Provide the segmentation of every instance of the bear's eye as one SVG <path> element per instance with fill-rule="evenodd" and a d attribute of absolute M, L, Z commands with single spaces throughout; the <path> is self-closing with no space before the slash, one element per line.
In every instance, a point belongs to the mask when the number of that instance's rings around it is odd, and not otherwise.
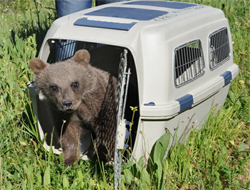
<path fill-rule="evenodd" d="M 51 85 L 49 88 L 52 92 L 56 92 L 58 89 L 59 88 L 55 85 Z"/>
<path fill-rule="evenodd" d="M 72 88 L 75 89 L 79 87 L 79 83 L 77 82 L 73 82 L 71 85 Z"/>

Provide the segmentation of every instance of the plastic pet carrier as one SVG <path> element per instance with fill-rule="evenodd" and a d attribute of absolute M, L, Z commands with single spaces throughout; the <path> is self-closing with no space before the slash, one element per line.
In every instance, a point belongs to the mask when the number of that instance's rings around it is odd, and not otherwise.
<path fill-rule="evenodd" d="M 233 51 L 230 31 L 228 21 L 220 9 L 202 5 L 168 1 L 124 1 L 91 8 L 57 19 L 48 31 L 41 48 L 39 58 L 48 63 L 52 63 L 72 57 L 78 49 L 87 49 L 91 55 L 91 64 L 96 67 L 107 71 L 117 78 L 120 73 L 119 64 L 124 63 L 130 73 L 127 93 L 121 94 L 122 98 L 126 98 L 126 103 L 123 107 L 125 120 L 130 121 L 132 117 L 130 106 L 137 106 L 138 110 L 135 114 L 130 140 L 132 140 L 132 155 L 137 161 L 142 155 L 147 157 L 153 145 L 168 130 L 177 141 L 188 136 L 189 131 L 194 128 L 199 129 L 206 121 L 212 108 L 218 110 L 224 103 L 229 89 L 230 83 L 238 74 L 238 66 L 233 63 Z M 49 149 L 50 142 L 53 129 L 51 122 L 50 110 L 47 109 L 47 102 L 42 96 L 36 95 L 35 89 L 31 83 L 29 89 L 32 100 L 34 113 L 37 117 L 40 138 L 44 139 L 44 134 L 48 133 L 44 147 Z M 81 152 L 86 151 L 91 142 L 90 135 L 84 135 L 81 140 Z M 53 149 L 55 153 L 61 153 L 58 137 L 53 136 Z"/>

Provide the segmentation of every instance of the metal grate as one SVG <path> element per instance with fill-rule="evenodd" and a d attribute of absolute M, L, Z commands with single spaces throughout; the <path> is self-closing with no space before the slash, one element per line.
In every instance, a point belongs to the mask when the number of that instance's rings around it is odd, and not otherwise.
<path fill-rule="evenodd" d="M 127 54 L 128 52 L 125 48 L 124 51 L 121 55 L 120 63 L 119 66 L 117 92 L 117 122 L 116 141 L 115 151 L 114 162 L 114 186 L 114 190 L 121 189 L 121 162 L 122 160 L 121 151 L 117 146 L 119 135 L 119 129 L 118 127 L 124 119 L 125 109 L 127 97 L 128 87 L 130 75 L 130 68 L 127 68 Z M 125 142 L 123 138 L 123 143 Z"/>
<path fill-rule="evenodd" d="M 227 61 L 229 59 L 230 55 L 229 40 L 228 35 L 227 28 L 221 28 L 210 35 L 209 38 L 210 57 L 210 67 L 212 70 L 216 68 Z"/>
<path fill-rule="evenodd" d="M 179 87 L 184 85 L 194 80 L 204 74 L 204 59 L 200 40 L 196 40 L 191 42 L 190 42 L 179 47 L 175 49 L 175 57 L 174 55 L 175 61 L 175 83 L 176 87 Z"/>

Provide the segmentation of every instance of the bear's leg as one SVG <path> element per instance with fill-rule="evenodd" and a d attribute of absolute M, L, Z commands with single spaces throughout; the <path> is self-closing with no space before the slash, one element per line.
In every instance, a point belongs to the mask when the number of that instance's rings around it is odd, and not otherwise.
<path fill-rule="evenodd" d="M 79 158 L 80 152 L 79 142 L 80 138 L 81 130 L 79 126 L 77 124 L 73 123 L 69 123 L 62 137 L 62 146 L 64 159 L 65 163 L 65 167 L 67 167 L 72 166 L 75 161 Z"/>

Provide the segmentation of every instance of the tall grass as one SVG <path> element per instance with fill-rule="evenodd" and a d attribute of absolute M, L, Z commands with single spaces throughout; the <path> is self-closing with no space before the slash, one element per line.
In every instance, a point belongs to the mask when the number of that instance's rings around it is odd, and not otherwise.
<path fill-rule="evenodd" d="M 0 189 L 113 189 L 113 169 L 111 165 L 105 165 L 104 169 L 94 162 L 88 161 L 81 161 L 70 168 L 64 169 L 62 158 L 44 150 L 35 137 L 27 133 L 27 125 L 35 127 L 34 121 L 30 115 L 30 103 L 25 94 L 26 83 L 32 79 L 32 75 L 28 66 L 28 61 L 36 56 L 45 34 L 55 17 L 54 1 L 48 0 L 36 0 L 30 1 L 17 0 L 13 1 L 2 0 L 0 4 L 1 15 L 0 20 L 0 150 Z M 229 21 L 234 45 L 234 62 L 240 66 L 239 76 L 232 83 L 225 105 L 220 111 L 217 117 L 209 117 L 208 121 L 200 131 L 192 131 L 186 145 L 180 144 L 171 148 L 168 157 L 164 160 L 158 155 L 152 155 L 152 161 L 145 165 L 143 158 L 137 163 L 128 161 L 122 165 L 122 189 L 250 189 L 250 160 L 249 156 L 250 136 L 250 112 L 249 108 L 250 86 L 250 48 L 249 41 L 250 19 L 250 2 L 246 0 L 226 0 L 222 1 L 212 0 L 192 0 L 184 2 L 198 3 L 208 5 L 222 9 Z"/>

